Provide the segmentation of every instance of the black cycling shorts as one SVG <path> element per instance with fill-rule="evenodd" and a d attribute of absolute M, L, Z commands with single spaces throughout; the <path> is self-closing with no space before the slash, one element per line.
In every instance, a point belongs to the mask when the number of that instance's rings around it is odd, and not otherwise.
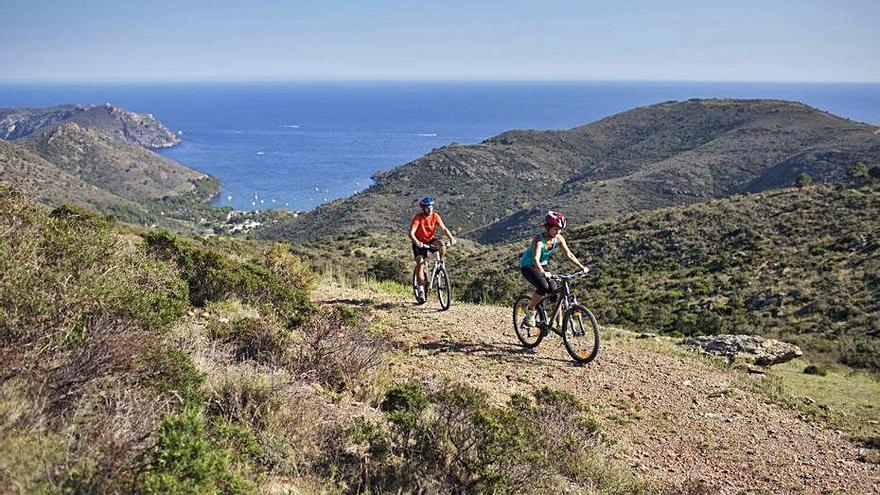
<path fill-rule="evenodd" d="M 417 245 L 413 243 L 412 248 L 414 259 L 417 259 L 421 257 L 427 259 L 430 251 L 429 248 L 422 247 L 418 247 Z M 435 243 L 438 239 L 434 239 L 426 244 L 431 244 Z"/>
<path fill-rule="evenodd" d="M 543 276 L 540 270 L 534 266 L 530 266 L 521 268 L 521 273 L 535 288 L 538 294 L 543 295 L 557 291 L 557 283 L 553 280 L 549 280 Z"/>

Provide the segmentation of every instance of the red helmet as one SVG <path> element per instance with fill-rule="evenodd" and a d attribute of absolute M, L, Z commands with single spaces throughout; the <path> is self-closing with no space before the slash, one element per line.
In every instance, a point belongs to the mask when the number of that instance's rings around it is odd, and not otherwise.
<path fill-rule="evenodd" d="M 567 225 L 567 221 L 565 215 L 561 212 L 554 211 L 550 210 L 547 214 L 545 218 L 545 223 L 548 225 L 556 226 L 561 229 L 565 229 Z"/>

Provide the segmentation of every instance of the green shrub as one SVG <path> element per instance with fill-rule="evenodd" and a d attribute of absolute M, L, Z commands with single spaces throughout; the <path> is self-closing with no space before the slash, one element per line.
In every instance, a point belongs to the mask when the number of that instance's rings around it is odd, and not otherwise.
<path fill-rule="evenodd" d="M 821 366 L 815 365 L 809 365 L 804 368 L 803 372 L 804 374 L 822 376 L 827 376 L 827 370 Z"/>
<path fill-rule="evenodd" d="M 234 357 L 240 361 L 251 360 L 263 363 L 273 363 L 280 360 L 286 350 L 291 347 L 291 341 L 286 331 L 270 318 L 243 318 L 224 323 L 217 322 L 209 325 L 209 336 L 234 345 Z"/>
<path fill-rule="evenodd" d="M 806 173 L 802 173 L 795 179 L 795 186 L 801 188 L 809 186 L 812 182 L 812 178 L 810 174 Z"/>
<path fill-rule="evenodd" d="M 378 281 L 391 281 L 408 285 L 411 281 L 412 274 L 402 261 L 393 258 L 381 257 L 376 260 L 367 270 L 366 274 Z"/>
<path fill-rule="evenodd" d="M 140 491 L 147 494 L 245 494 L 256 493 L 256 489 L 252 484 L 230 469 L 230 454 L 225 449 L 212 444 L 206 433 L 205 417 L 194 409 L 187 409 L 183 413 L 167 415 L 159 426 L 156 436 L 156 446 L 149 455 L 147 469 L 139 481 Z"/>
<path fill-rule="evenodd" d="M 315 287 L 317 283 L 317 276 L 300 258 L 291 252 L 287 244 L 279 243 L 275 243 L 266 255 L 266 263 L 270 270 L 290 286 L 291 288 L 299 290 L 312 291 Z"/>
<path fill-rule="evenodd" d="M 224 256 L 216 250 L 198 246 L 194 242 L 164 231 L 146 233 L 144 238 L 151 253 L 158 258 L 170 260 L 178 266 L 189 287 L 189 298 L 194 305 L 200 306 L 234 296 L 249 304 L 267 306 L 290 327 L 297 326 L 305 321 L 313 310 L 305 290 L 290 285 L 264 265 L 252 261 L 238 262 Z M 289 257 L 284 263 L 280 262 L 278 270 L 293 278 Z"/>
<path fill-rule="evenodd" d="M 362 419 L 357 419 L 346 432 L 348 440 L 356 445 L 338 458 L 335 467 L 351 489 L 381 493 L 425 490 L 442 493 L 507 493 L 543 491 L 557 487 L 560 477 L 585 490 L 599 489 L 598 493 L 641 493 L 637 479 L 604 460 L 596 447 L 597 424 L 572 394 L 545 388 L 535 393 L 534 400 L 520 395 L 513 396 L 506 407 L 492 405 L 483 391 L 467 386 L 449 384 L 431 395 L 418 383 L 405 383 L 389 389 L 382 404 L 389 427 Z"/>
<path fill-rule="evenodd" d="M 185 314 L 188 306 L 186 286 L 177 276 L 177 270 L 168 263 L 151 258 L 141 246 L 122 235 L 107 218 L 77 207 L 59 207 L 51 215 L 29 205 L 23 196 L 11 189 L 0 189 L 0 209 L 11 215 L 0 215 L 0 228 L 5 232 L 0 240 L 0 334 L 8 343 L 22 338 L 28 340 L 40 338 L 56 343 L 67 341 L 67 335 L 82 340 L 96 323 L 119 322 L 152 330 L 165 328 Z"/>
<path fill-rule="evenodd" d="M 83 225 L 88 225 L 95 228 L 102 228 L 106 229 L 111 228 L 116 224 L 110 216 L 76 205 L 64 204 L 53 209 L 50 214 L 52 218 L 77 222 Z"/>
<path fill-rule="evenodd" d="M 259 431 L 263 429 L 267 420 L 271 413 L 280 407 L 279 398 L 275 395 L 277 391 L 270 386 L 265 377 L 256 373 L 246 372 L 244 373 L 229 373 L 219 383 L 212 387 L 207 410 L 212 417 L 225 419 L 234 424 L 243 425 L 254 431 Z"/>
<path fill-rule="evenodd" d="M 142 356 L 141 372 L 147 379 L 149 384 L 162 393 L 178 395 L 187 404 L 194 405 L 201 404 L 205 399 L 205 393 L 202 388 L 205 379 L 205 375 L 197 369 L 189 355 L 179 349 L 158 347 Z"/>
<path fill-rule="evenodd" d="M 523 292 L 521 286 L 516 283 L 515 278 L 498 270 L 488 270 L 478 277 L 473 279 L 466 285 L 462 295 L 462 300 L 484 304 L 509 304 L 516 297 L 519 292 Z"/>

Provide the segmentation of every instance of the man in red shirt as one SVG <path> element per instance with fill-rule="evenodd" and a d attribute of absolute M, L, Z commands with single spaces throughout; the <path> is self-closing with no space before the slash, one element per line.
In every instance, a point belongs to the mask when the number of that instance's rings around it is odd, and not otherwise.
<path fill-rule="evenodd" d="M 428 195 L 420 200 L 419 205 L 422 211 L 414 216 L 411 223 L 409 236 L 412 242 L 412 249 L 415 261 L 414 272 L 417 283 L 416 291 L 419 302 L 423 302 L 425 298 L 425 279 L 423 267 L 431 246 L 437 246 L 441 260 L 445 254 L 445 248 L 440 240 L 436 238 L 436 230 L 438 226 L 453 245 L 457 242 L 445 225 L 437 212 L 433 211 L 434 199 Z"/>

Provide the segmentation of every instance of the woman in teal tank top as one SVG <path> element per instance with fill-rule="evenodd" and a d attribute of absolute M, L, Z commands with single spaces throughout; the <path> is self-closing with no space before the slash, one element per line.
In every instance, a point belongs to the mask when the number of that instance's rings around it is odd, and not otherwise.
<path fill-rule="evenodd" d="M 582 270 L 586 271 L 586 269 L 569 249 L 561 231 L 568 225 L 563 213 L 550 210 L 546 215 L 544 225 L 544 232 L 534 237 L 520 259 L 520 270 L 522 274 L 536 289 L 531 298 L 528 310 L 527 324 L 535 327 L 536 306 L 544 295 L 556 291 L 557 287 L 556 282 L 552 280 L 550 272 L 546 270 L 550 256 L 560 248 L 567 258 Z"/>

